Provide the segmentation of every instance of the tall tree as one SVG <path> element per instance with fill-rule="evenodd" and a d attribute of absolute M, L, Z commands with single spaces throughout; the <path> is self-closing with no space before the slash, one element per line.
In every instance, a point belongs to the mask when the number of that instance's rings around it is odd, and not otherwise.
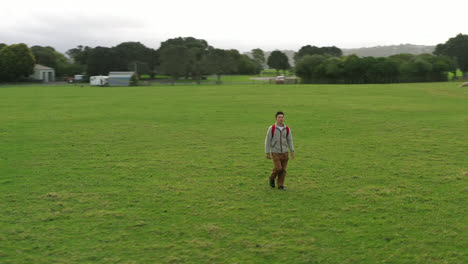
<path fill-rule="evenodd" d="M 202 70 L 202 62 L 203 58 L 206 54 L 209 47 L 207 42 L 204 40 L 191 37 L 179 37 L 177 38 L 169 39 L 163 42 L 158 50 L 160 58 L 161 69 L 167 68 L 167 64 L 171 64 L 173 63 L 167 60 L 172 60 L 169 55 L 175 56 L 179 62 L 183 62 L 177 66 L 184 69 L 178 69 L 177 72 L 184 71 L 183 75 L 179 75 L 177 76 L 191 77 L 199 81 Z M 184 52 L 184 58 L 182 58 L 178 55 L 172 52 L 173 48 L 169 53 L 167 50 L 172 47 L 183 47 L 185 51 Z M 173 68 L 178 65 L 172 65 L 171 68 Z"/>
<path fill-rule="evenodd" d="M 57 51 L 52 47 L 32 46 L 31 50 L 36 60 L 36 63 L 39 64 L 50 67 L 55 69 L 56 76 L 68 76 L 76 74 L 83 73 L 84 71 L 84 66 L 78 64 L 74 64 L 61 53 Z"/>
<path fill-rule="evenodd" d="M 186 75 L 185 74 L 188 67 L 189 62 L 188 58 L 189 54 L 189 51 L 187 47 L 179 45 L 173 45 L 169 46 L 166 46 L 162 49 L 160 49 L 160 60 L 161 58 L 160 70 L 164 73 L 171 76 L 174 83 L 179 77 Z"/>
<path fill-rule="evenodd" d="M 88 61 L 88 57 L 92 50 L 92 48 L 91 47 L 79 45 L 77 48 L 69 49 L 66 53 L 74 62 L 75 63 L 82 65 L 87 65 Z"/>
<path fill-rule="evenodd" d="M 36 63 L 39 64 L 56 69 L 57 67 L 57 59 L 58 55 L 54 48 L 48 46 L 48 47 L 37 46 L 33 46 L 30 48 L 36 60 Z"/>
<path fill-rule="evenodd" d="M 148 48 L 139 42 L 125 42 L 118 45 L 114 48 L 117 53 L 119 57 L 119 68 L 125 68 L 129 70 L 134 71 L 139 75 L 144 74 L 151 74 L 150 69 L 151 60 L 153 59 L 152 54 L 152 49 Z"/>
<path fill-rule="evenodd" d="M 241 55 L 239 51 L 235 49 L 230 49 L 226 50 L 226 52 L 228 55 L 232 64 L 233 64 L 232 67 L 231 72 L 225 72 L 228 74 L 239 74 L 239 68 L 241 63 L 242 65 L 242 59 Z"/>
<path fill-rule="evenodd" d="M 263 70 L 265 62 L 265 56 L 264 51 L 259 48 L 258 48 L 251 50 L 253 58 L 256 63 L 260 69 L 261 70 Z"/>
<path fill-rule="evenodd" d="M 2 81 L 2 75 L 3 71 L 2 67 L 1 56 L 0 59 L 0 81 Z M 2 49 L 7 46 L 6 44 L 2 43 L 0 43 L 0 53 Z"/>
<path fill-rule="evenodd" d="M 262 68 L 258 67 L 258 63 L 256 62 L 247 55 L 245 54 L 241 54 L 237 62 L 237 74 L 244 74 L 248 75 L 252 74 L 252 75 L 261 73 L 260 72 Z"/>
<path fill-rule="evenodd" d="M 366 64 L 362 63 L 361 58 L 353 54 L 346 57 L 345 57 L 343 62 L 344 78 L 346 83 L 363 83 L 365 79 L 364 79 L 366 71 L 365 65 Z"/>
<path fill-rule="evenodd" d="M 155 77 L 158 65 L 159 67 L 160 65 L 160 56 L 159 51 L 154 49 L 150 49 L 148 63 L 149 70 L 150 72 L 150 77 L 153 79 Z"/>
<path fill-rule="evenodd" d="M 267 63 L 270 68 L 276 69 L 278 75 L 279 70 L 283 70 L 284 71 L 290 68 L 290 66 L 287 55 L 280 51 L 276 50 L 272 52 L 268 58 L 268 59 Z"/>
<path fill-rule="evenodd" d="M 89 76 L 98 75 L 107 75 L 111 71 L 126 71 L 127 69 L 126 67 L 121 65 L 120 60 L 119 62 L 118 54 L 115 49 L 104 47 L 97 47 L 92 49 L 88 56 L 88 61 L 87 65 L 88 65 L 87 73 Z"/>
<path fill-rule="evenodd" d="M 434 52 L 435 55 L 445 55 L 456 58 L 459 67 L 463 72 L 466 77 L 468 74 L 468 35 L 459 34 L 455 37 L 451 38 L 446 42 L 442 44 L 438 44 Z"/>
<path fill-rule="evenodd" d="M 29 77 L 34 71 L 35 60 L 33 55 L 31 51 L 25 43 L 21 43 L 19 44 L 15 44 L 3 47 L 0 51 L 0 64 L 1 74 L 0 78 L 7 81 L 15 81 L 20 79 L 23 77 Z"/>
<path fill-rule="evenodd" d="M 376 77 L 376 82 L 383 83 L 393 83 L 397 82 L 399 77 L 400 73 L 398 66 L 398 64 L 393 60 L 389 58 L 381 57 L 376 59 L 378 60 L 377 61 L 375 65 L 375 70 L 378 74 L 378 77 Z"/>
<path fill-rule="evenodd" d="M 303 57 L 309 55 L 326 55 L 330 56 L 341 57 L 342 55 L 342 50 L 334 46 L 328 47 L 319 47 L 308 45 L 301 47 L 299 51 L 294 54 L 294 59 L 296 63 Z"/>
<path fill-rule="evenodd" d="M 433 80 L 436 81 L 447 81 L 448 77 L 447 72 L 452 72 L 456 74 L 457 66 L 457 64 L 455 58 L 447 56 L 437 56 L 434 58 L 433 67 L 433 74 L 435 75 L 436 79 Z"/>
<path fill-rule="evenodd" d="M 235 70 L 235 64 L 232 60 L 232 58 L 226 50 L 214 48 L 210 47 L 203 61 L 204 68 L 207 73 L 212 73 L 217 75 L 217 84 L 221 84 L 221 75 L 229 73 Z"/>
<path fill-rule="evenodd" d="M 324 62 L 325 77 L 331 83 L 337 83 L 341 82 L 342 77 L 343 73 L 343 63 L 341 59 L 342 58 L 334 57 L 328 57 Z"/>
<path fill-rule="evenodd" d="M 322 55 L 314 54 L 316 55 L 309 55 L 305 56 L 297 62 L 296 67 L 296 74 L 301 78 L 303 83 L 310 83 L 323 82 L 326 77 L 327 73 L 327 69 L 325 63 L 327 57 Z M 339 71 L 336 69 L 329 69 L 328 74 L 336 74 L 331 72 L 332 70 Z"/>

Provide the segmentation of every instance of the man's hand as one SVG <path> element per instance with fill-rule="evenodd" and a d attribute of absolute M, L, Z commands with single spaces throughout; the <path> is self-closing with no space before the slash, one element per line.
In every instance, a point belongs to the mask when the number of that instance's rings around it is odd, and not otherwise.
<path fill-rule="evenodd" d="M 291 152 L 291 159 L 294 159 L 294 152 Z"/>
<path fill-rule="evenodd" d="M 266 153 L 266 157 L 267 159 L 271 159 L 270 153 Z"/>

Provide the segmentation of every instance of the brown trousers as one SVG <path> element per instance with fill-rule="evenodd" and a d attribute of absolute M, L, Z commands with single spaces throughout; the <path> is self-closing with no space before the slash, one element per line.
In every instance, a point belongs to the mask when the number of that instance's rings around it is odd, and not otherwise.
<path fill-rule="evenodd" d="M 270 177 L 270 179 L 275 180 L 277 177 L 277 186 L 279 187 L 284 186 L 284 183 L 286 175 L 286 170 L 289 158 L 288 153 L 288 152 L 284 153 L 272 153 L 272 158 L 274 165 L 273 171 Z"/>

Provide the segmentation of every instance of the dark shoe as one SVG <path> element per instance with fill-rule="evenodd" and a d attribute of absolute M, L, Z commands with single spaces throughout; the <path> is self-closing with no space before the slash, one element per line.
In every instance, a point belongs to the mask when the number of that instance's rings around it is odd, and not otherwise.
<path fill-rule="evenodd" d="M 279 186 L 278 189 L 281 190 L 286 191 L 287 189 L 287 188 L 283 186 Z"/>
<path fill-rule="evenodd" d="M 275 180 L 274 179 L 270 179 L 269 182 L 270 186 L 273 188 L 275 188 Z"/>

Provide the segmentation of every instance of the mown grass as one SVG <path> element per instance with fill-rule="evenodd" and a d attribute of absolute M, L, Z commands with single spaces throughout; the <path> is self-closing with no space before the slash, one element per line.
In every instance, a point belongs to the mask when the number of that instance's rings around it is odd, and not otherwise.
<path fill-rule="evenodd" d="M 462 71 L 458 69 L 456 72 L 456 77 L 460 79 L 461 78 L 463 78 L 463 73 Z M 450 80 L 454 79 L 455 75 L 453 72 L 449 72 L 447 73 L 448 75 L 448 79 Z"/>
<path fill-rule="evenodd" d="M 344 263 L 467 263 L 467 248 L 468 104 L 468 91 L 453 83 L 425 83 L 420 84 L 364 85 L 255 85 L 120 87 L 39 86 L 0 87 L 0 188 L 1 201 L 0 263 Z M 272 165 L 263 152 L 264 135 L 277 110 L 284 110 L 295 141 L 296 159 L 290 161 L 286 183 L 290 190 L 283 192 L 269 188 L 267 181 Z"/>
<path fill-rule="evenodd" d="M 285 74 L 285 76 L 294 76 L 294 75 L 293 71 L 289 70 L 284 70 L 286 71 L 280 70 L 278 71 L 274 69 L 265 69 L 261 71 L 260 76 L 264 76 L 267 77 L 269 76 L 274 77 L 281 74 Z"/>
<path fill-rule="evenodd" d="M 229 84 L 231 83 L 246 84 L 255 84 L 268 83 L 268 80 L 255 80 L 250 78 L 257 77 L 262 77 L 259 75 L 221 75 L 221 82 Z M 157 76 L 157 80 L 158 78 L 160 82 L 152 81 L 153 85 L 159 84 L 166 85 L 174 82 L 169 76 Z M 217 75 L 210 75 L 205 77 L 204 75 L 205 79 L 200 81 L 201 84 L 216 84 L 217 80 Z M 174 81 L 176 84 L 197 84 L 197 80 L 194 80 L 190 78 L 186 79 L 184 78 L 180 78 Z M 149 79 L 149 75 L 143 75 L 141 79 L 142 81 L 146 81 Z"/>

